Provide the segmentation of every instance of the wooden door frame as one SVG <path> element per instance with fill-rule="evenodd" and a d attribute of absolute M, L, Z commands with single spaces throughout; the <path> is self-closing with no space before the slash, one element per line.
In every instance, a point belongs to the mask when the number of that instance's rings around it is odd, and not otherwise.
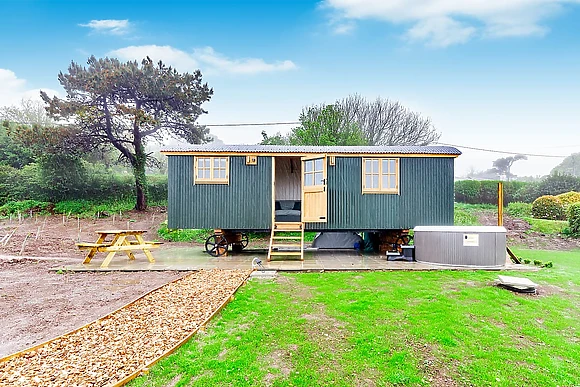
<path fill-rule="evenodd" d="M 328 158 L 327 154 L 319 154 L 315 155 L 302 156 L 300 159 L 301 187 L 301 219 L 302 223 L 324 223 L 328 222 L 328 162 Z M 322 191 L 317 190 L 307 191 L 304 184 L 304 172 L 305 174 L 304 162 L 311 160 L 320 159 L 323 158 L 323 175 L 324 183 Z M 326 207 L 324 213 L 324 219 L 316 221 L 304 221 L 304 215 L 306 206 L 305 197 L 305 192 L 311 193 L 322 192 L 326 193 Z"/>

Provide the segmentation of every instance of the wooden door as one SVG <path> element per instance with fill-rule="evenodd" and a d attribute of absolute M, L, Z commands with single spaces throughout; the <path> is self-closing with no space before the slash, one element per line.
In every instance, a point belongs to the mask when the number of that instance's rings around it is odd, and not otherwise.
<path fill-rule="evenodd" d="M 326 155 L 317 155 L 319 156 L 302 157 L 302 199 L 301 210 L 302 222 L 327 222 L 327 164 Z"/>

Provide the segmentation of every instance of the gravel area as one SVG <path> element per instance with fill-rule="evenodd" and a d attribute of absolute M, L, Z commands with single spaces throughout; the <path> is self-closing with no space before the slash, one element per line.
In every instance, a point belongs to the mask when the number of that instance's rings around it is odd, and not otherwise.
<path fill-rule="evenodd" d="M 233 291 L 243 283 L 251 272 L 247 270 L 211 270 L 192 273 L 153 292 L 129 306 L 94 322 L 78 331 L 4 362 L 0 363 L 0 386 L 104 386 L 115 383 L 137 371 L 170 349 L 198 328 L 229 298 Z"/>

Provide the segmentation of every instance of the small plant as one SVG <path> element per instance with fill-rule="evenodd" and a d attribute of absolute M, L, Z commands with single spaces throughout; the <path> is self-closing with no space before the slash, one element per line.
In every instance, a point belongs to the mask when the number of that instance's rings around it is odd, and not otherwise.
<path fill-rule="evenodd" d="M 532 204 L 528 203 L 520 202 L 513 202 L 509 203 L 506 209 L 506 214 L 517 218 L 532 217 Z"/>
<path fill-rule="evenodd" d="M 526 264 L 530 264 L 531 262 L 531 260 L 529 259 L 523 259 L 523 263 Z"/>
<path fill-rule="evenodd" d="M 210 229 L 169 229 L 167 226 L 167 221 L 163 221 L 158 230 L 158 234 L 160 238 L 167 241 L 176 242 L 194 242 L 201 243 L 205 242 L 206 238 L 212 233 Z"/>
<path fill-rule="evenodd" d="M 548 261 L 544 263 L 543 267 L 547 268 L 551 268 L 553 267 L 553 263 L 552 261 Z"/>
<path fill-rule="evenodd" d="M 561 202 L 557 197 L 549 195 L 545 195 L 536 199 L 532 205 L 532 214 L 534 218 L 544 219 L 551 220 L 564 220 L 564 208 Z"/>
<path fill-rule="evenodd" d="M 473 225 L 479 225 L 479 223 L 476 215 L 471 212 L 474 212 L 463 208 L 465 206 L 457 205 L 456 203 L 456 207 L 454 213 L 454 225 L 464 225 L 468 226 Z"/>
<path fill-rule="evenodd" d="M 542 266 L 543 262 L 540 260 L 535 260 L 533 261 L 534 265 L 538 266 Z"/>

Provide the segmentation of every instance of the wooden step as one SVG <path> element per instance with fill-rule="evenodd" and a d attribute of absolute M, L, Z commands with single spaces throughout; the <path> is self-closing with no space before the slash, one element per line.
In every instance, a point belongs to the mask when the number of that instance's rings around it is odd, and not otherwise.
<path fill-rule="evenodd" d="M 300 256 L 302 255 L 302 252 L 298 251 L 273 251 L 269 254 L 274 255 L 290 255 L 295 256 L 293 255 Z"/>
<path fill-rule="evenodd" d="M 272 239 L 283 240 L 300 240 L 303 239 L 299 236 L 273 236 Z"/>
<path fill-rule="evenodd" d="M 300 249 L 301 248 L 301 244 L 299 243 L 295 244 L 272 244 L 271 248 L 273 249 L 278 248 L 296 248 Z"/>
<path fill-rule="evenodd" d="M 292 223 L 289 222 L 285 223 L 275 223 L 274 227 L 274 231 L 278 232 L 279 231 L 301 231 L 302 229 L 302 223 Z"/>

